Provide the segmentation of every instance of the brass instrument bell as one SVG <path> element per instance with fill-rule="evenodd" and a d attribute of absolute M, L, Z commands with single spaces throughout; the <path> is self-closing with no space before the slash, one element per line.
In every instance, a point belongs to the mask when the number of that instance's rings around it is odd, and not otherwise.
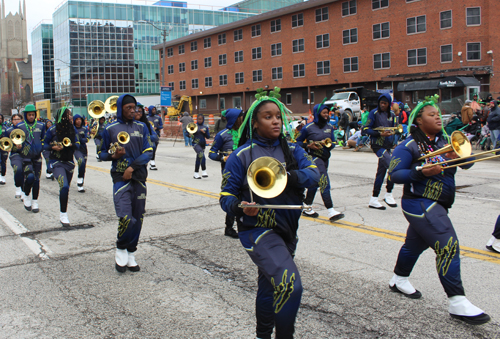
<path fill-rule="evenodd" d="M 284 190 L 287 184 L 287 174 L 284 166 L 277 160 L 271 157 L 260 157 L 252 162 L 249 167 L 247 173 L 247 179 L 249 187 L 254 193 L 263 198 L 273 198 L 281 194 Z"/>
<path fill-rule="evenodd" d="M 108 151 L 109 154 L 113 154 L 116 153 L 117 150 L 121 148 L 121 145 L 125 145 L 125 144 L 129 143 L 130 139 L 130 135 L 126 132 L 124 131 L 122 131 L 118 133 L 117 138 L 118 141 L 110 145 L 110 147 Z"/>
<path fill-rule="evenodd" d="M 88 113 L 91 117 L 95 119 L 99 119 L 104 116 L 105 116 L 106 110 L 105 112 L 105 107 L 103 102 L 99 100 L 93 100 L 88 106 Z"/>
<path fill-rule="evenodd" d="M 11 139 L 7 137 L 4 137 L 0 139 L 0 150 L 7 152 L 11 151 L 12 147 L 13 147 L 13 143 Z"/>
<path fill-rule="evenodd" d="M 10 137 L 14 145 L 20 145 L 25 141 L 26 137 L 24 131 L 19 129 L 15 129 L 10 133 Z"/>
<path fill-rule="evenodd" d="M 69 137 L 65 137 L 64 139 L 63 137 L 62 145 L 65 147 L 70 147 L 72 144 L 71 139 Z"/>
<path fill-rule="evenodd" d="M 325 147 L 330 148 L 332 146 L 332 142 L 331 138 L 326 138 L 326 139 L 322 141 L 322 143 Z"/>
<path fill-rule="evenodd" d="M 472 151 L 472 147 L 466 135 L 462 132 L 457 130 L 451 134 L 451 144 L 450 144 L 430 153 L 429 153 L 417 159 L 420 161 L 432 157 L 443 154 L 453 151 L 461 158 L 471 155 Z"/>
<path fill-rule="evenodd" d="M 117 111 L 117 101 L 119 97 L 120 96 L 112 96 L 105 100 L 104 107 L 105 111 L 111 114 L 115 114 Z"/>
<path fill-rule="evenodd" d="M 186 127 L 186 131 L 187 130 L 189 134 L 193 134 L 197 132 L 198 128 L 197 124 L 196 124 L 193 122 L 189 123 Z"/>

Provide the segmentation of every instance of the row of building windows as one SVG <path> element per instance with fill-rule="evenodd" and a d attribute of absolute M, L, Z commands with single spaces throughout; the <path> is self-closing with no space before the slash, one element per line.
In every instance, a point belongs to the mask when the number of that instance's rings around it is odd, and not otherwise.
<path fill-rule="evenodd" d="M 427 48 L 421 48 L 408 50 L 407 61 L 408 59 L 408 66 L 422 65 L 427 64 Z M 474 42 L 472 43 L 467 43 L 466 55 L 467 61 L 477 61 L 481 60 L 481 42 Z M 379 69 L 390 68 L 390 53 L 382 53 L 380 54 L 374 54 L 374 68 L 375 70 Z M 453 45 L 442 45 L 440 48 L 441 63 L 453 62 Z M 260 47 L 252 49 L 252 59 L 260 59 L 262 51 Z M 281 55 L 281 43 L 277 44 L 273 44 L 271 51 L 276 54 Z M 235 63 L 243 62 L 243 51 L 237 51 L 235 54 Z M 219 55 L 219 65 L 222 66 L 227 64 L 227 54 Z M 204 65 L 206 69 L 212 67 L 212 57 L 208 57 L 204 59 Z M 198 60 L 191 60 L 191 70 L 198 70 Z M 179 63 L 179 72 L 182 73 L 186 71 L 185 61 L 181 63 Z M 174 74 L 174 65 L 167 65 L 167 74 Z M 318 71 L 318 75 L 330 74 L 321 72 Z M 296 46 L 303 49 L 303 43 Z M 348 70 L 344 69 L 345 72 L 349 72 L 354 71 L 351 69 Z"/>

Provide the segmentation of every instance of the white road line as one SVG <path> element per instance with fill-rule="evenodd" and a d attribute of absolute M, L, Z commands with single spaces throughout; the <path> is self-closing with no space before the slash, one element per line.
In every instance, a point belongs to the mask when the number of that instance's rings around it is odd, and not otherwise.
<path fill-rule="evenodd" d="M 30 231 L 18 220 L 14 216 L 4 209 L 0 207 L 0 219 L 10 228 L 12 232 L 21 237 L 21 239 L 34 254 L 43 260 L 49 259 L 49 256 L 46 254 L 51 252 L 48 247 L 38 240 L 22 236 L 21 235 Z"/>

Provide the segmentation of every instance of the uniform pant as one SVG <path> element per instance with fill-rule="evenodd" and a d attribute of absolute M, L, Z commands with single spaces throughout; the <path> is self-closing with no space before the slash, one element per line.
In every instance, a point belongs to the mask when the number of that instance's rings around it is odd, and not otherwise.
<path fill-rule="evenodd" d="M 17 155 L 10 157 L 10 161 L 14 174 L 14 179 L 15 187 L 25 188 L 24 187 L 24 181 L 23 164 L 23 160 L 21 156 Z"/>
<path fill-rule="evenodd" d="M 402 199 L 402 206 L 404 215 L 408 221 L 409 225 L 405 242 L 400 250 L 395 268 L 394 273 L 400 276 L 408 277 L 420 255 L 423 251 L 430 247 L 436 252 L 436 267 L 440 281 L 448 297 L 459 295 L 465 295 L 460 272 L 460 263 L 459 242 L 456 234 L 446 209 L 436 202 L 431 201 L 427 199 Z"/>
<path fill-rule="evenodd" d="M 48 174 L 52 173 L 52 168 L 51 166 L 49 156 L 50 158 L 50 151 L 43 151 L 42 153 L 45 160 L 46 166 L 46 173 Z"/>
<path fill-rule="evenodd" d="M 0 168 L 0 175 L 5 176 L 6 174 L 7 166 L 8 152 L 0 151 L 0 159 L 1 163 Z"/>
<path fill-rule="evenodd" d="M 134 180 L 117 182 L 113 185 L 115 210 L 119 219 L 119 223 L 117 237 L 117 249 L 126 249 L 130 252 L 134 252 L 136 251 L 139 238 L 142 227 L 145 210 L 147 189 L 145 182 L 141 182 Z"/>
<path fill-rule="evenodd" d="M 202 169 L 202 170 L 206 170 L 206 158 L 204 152 L 204 150 L 206 149 L 198 144 L 194 146 L 194 150 L 196 153 L 195 172 L 199 172 L 200 164 Z"/>
<path fill-rule="evenodd" d="M 240 240 L 252 260 L 258 266 L 258 288 L 256 300 L 256 314 L 257 322 L 256 333 L 258 338 L 270 339 L 275 326 L 276 329 L 276 339 L 282 339 L 293 338 L 295 320 L 300 304 L 302 292 L 301 278 L 293 259 L 297 243 L 297 239 L 291 242 L 285 242 L 282 237 L 270 229 L 263 229 L 257 228 L 249 231 L 238 232 Z"/>
<path fill-rule="evenodd" d="M 42 165 L 42 161 L 41 156 L 34 159 L 30 159 L 22 158 L 22 165 L 24 176 L 24 192 L 26 196 L 30 195 L 31 189 L 33 192 L 32 197 L 35 201 L 38 198 L 40 186 L 40 178 Z"/>
<path fill-rule="evenodd" d="M 390 164 L 392 154 L 391 150 L 381 148 L 376 151 L 376 155 L 379 157 L 375 181 L 373 191 L 373 197 L 378 197 L 380 193 L 383 182 Z M 394 186 L 394 184 L 388 176 L 386 187 L 388 193 L 391 193 Z"/>
<path fill-rule="evenodd" d="M 499 215 L 496 222 L 495 226 L 494 231 L 492 234 L 496 239 L 500 239 L 500 215 Z"/>
<path fill-rule="evenodd" d="M 318 169 L 320 173 L 320 179 L 317 183 L 312 186 L 308 188 L 305 200 L 305 204 L 312 205 L 316 193 L 318 188 L 320 188 L 320 192 L 325 206 L 327 208 L 333 208 L 333 202 L 332 202 L 330 189 L 331 189 L 329 176 L 328 175 L 328 161 L 325 162 L 324 160 L 317 158 L 315 162 Z"/>
<path fill-rule="evenodd" d="M 236 217 L 228 214 L 229 213 L 226 213 L 225 222 L 226 228 L 233 228 L 233 227 L 235 220 Z M 221 162 L 221 173 L 223 173 L 225 168 L 225 162 Z"/>
<path fill-rule="evenodd" d="M 54 177 L 57 181 L 59 185 L 60 193 L 59 191 L 60 208 L 60 212 L 66 213 L 67 211 L 68 200 L 70 184 L 73 176 L 75 164 L 74 163 L 65 161 L 58 161 L 53 164 L 52 168 Z"/>
<path fill-rule="evenodd" d="M 102 140 L 100 139 L 94 138 L 94 142 L 96 146 L 96 153 L 98 154 L 101 148 Z"/>
<path fill-rule="evenodd" d="M 86 170 L 87 156 L 87 152 L 82 152 L 81 150 L 77 150 L 74 152 L 74 156 L 77 161 L 78 167 L 78 178 L 80 178 L 84 179 Z"/>
<path fill-rule="evenodd" d="M 155 147 L 153 147 L 153 155 L 151 159 L 151 160 L 155 160 L 156 153 L 158 146 L 159 142 L 155 142 Z"/>

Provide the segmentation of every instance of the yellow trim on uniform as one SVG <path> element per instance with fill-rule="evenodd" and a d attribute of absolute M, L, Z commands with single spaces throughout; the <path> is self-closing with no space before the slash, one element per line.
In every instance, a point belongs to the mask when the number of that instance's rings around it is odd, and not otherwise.
<path fill-rule="evenodd" d="M 250 145 L 245 148 L 240 150 L 237 154 L 238 157 L 242 152 L 251 148 L 255 143 L 254 143 Z"/>
<path fill-rule="evenodd" d="M 141 153 L 144 153 L 148 151 L 153 151 L 153 148 L 151 147 L 146 149 Z"/>
<path fill-rule="evenodd" d="M 226 192 L 222 192 L 221 191 L 220 196 L 233 196 L 236 198 L 238 197 L 233 194 Z"/>
<path fill-rule="evenodd" d="M 410 145 L 413 141 L 414 143 L 414 139 L 412 139 L 406 143 L 405 145 L 407 148 L 409 144 Z"/>
<path fill-rule="evenodd" d="M 130 184 L 130 182 L 129 182 L 120 188 L 114 193 L 115 195 Z"/>

